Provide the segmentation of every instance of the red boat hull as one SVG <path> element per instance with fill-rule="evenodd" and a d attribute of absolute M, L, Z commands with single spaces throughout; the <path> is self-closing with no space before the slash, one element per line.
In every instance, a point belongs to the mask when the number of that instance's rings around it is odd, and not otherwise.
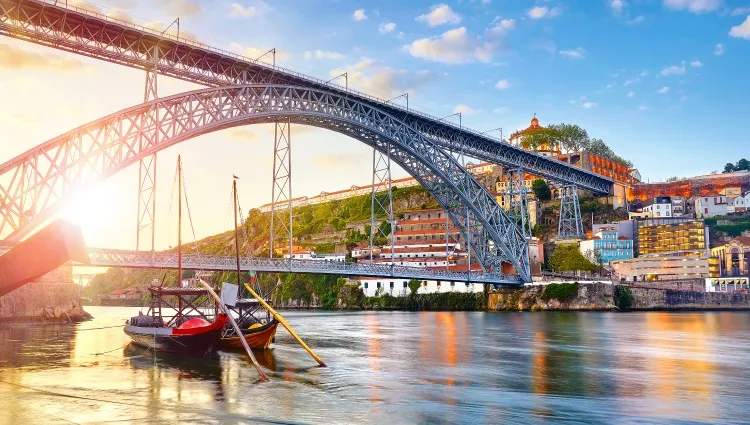
<path fill-rule="evenodd" d="M 216 321 L 207 326 L 187 328 L 143 327 L 126 325 L 124 330 L 135 344 L 159 351 L 170 352 L 179 352 L 191 354 L 203 354 L 212 350 L 216 345 L 221 335 L 222 330 L 226 322 L 226 317 L 220 315 Z"/>

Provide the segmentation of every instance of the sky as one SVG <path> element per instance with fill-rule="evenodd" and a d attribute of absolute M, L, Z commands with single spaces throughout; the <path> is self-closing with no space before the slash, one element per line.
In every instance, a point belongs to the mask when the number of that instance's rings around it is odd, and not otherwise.
<path fill-rule="evenodd" d="M 277 64 L 326 80 L 348 72 L 348 86 L 386 99 L 409 92 L 409 106 L 438 117 L 461 112 L 461 125 L 482 131 L 501 127 L 506 135 L 527 126 L 535 113 L 542 125 L 565 122 L 581 125 L 591 136 L 603 139 L 619 155 L 632 161 L 646 181 L 661 181 L 669 177 L 707 174 L 750 154 L 745 127 L 750 115 L 750 77 L 750 0 L 470 0 L 432 1 L 250 0 L 226 1 L 172 0 L 101 0 L 68 2 L 163 31 L 176 18 L 180 17 L 180 35 L 254 58 L 275 47 Z M 76 127 L 143 101 L 144 72 L 8 38 L 0 38 L 0 158 L 4 161 Z M 186 225 L 183 241 L 207 236 L 231 229 L 231 174 L 238 175 L 242 212 L 271 201 L 273 126 L 254 125 L 207 134 L 166 149 L 158 154 L 156 249 L 175 245 L 177 231 L 174 180 L 177 154 L 182 156 L 190 211 L 196 234 Z M 350 138 L 324 130 L 295 125 L 293 135 L 293 196 L 311 195 L 371 183 L 372 150 Z M 115 175 L 68 204 L 60 216 L 80 224 L 88 246 L 135 249 L 137 165 Z M 163 77 L 159 79 L 159 97 L 201 88 L 193 84 Z M 405 176 L 402 170 L 394 170 L 394 178 Z"/>

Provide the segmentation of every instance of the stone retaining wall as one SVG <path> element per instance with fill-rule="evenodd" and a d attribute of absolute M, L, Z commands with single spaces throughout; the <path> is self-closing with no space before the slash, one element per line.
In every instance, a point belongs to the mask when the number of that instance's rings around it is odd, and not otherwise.
<path fill-rule="evenodd" d="M 726 310 L 738 309 L 739 310 L 750 309 L 750 294 L 746 293 L 732 292 L 707 292 L 666 290 L 649 288 L 641 288 L 631 287 L 634 301 L 633 309 L 642 310 L 711 310 L 715 309 Z"/>
<path fill-rule="evenodd" d="M 80 300 L 80 287 L 72 282 L 72 266 L 63 266 L 41 277 L 38 281 L 29 283 L 5 295 L 0 298 L 0 322 L 7 321 L 71 321 L 75 322 L 91 319 L 90 315 L 83 311 Z"/>
<path fill-rule="evenodd" d="M 495 311 L 505 310 L 510 311 L 546 311 L 559 310 L 582 311 L 609 310 L 614 309 L 613 298 L 614 285 L 603 283 L 595 283 L 591 284 L 579 284 L 577 295 L 567 302 L 561 302 L 555 299 L 543 300 L 541 296 L 545 286 L 541 285 L 526 286 L 519 289 L 502 289 L 497 292 L 490 293 L 488 299 L 488 311 Z"/>

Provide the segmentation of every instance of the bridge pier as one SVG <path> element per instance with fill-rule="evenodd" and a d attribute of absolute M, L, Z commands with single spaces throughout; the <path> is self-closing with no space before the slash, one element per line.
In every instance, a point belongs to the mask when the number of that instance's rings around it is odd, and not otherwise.
<path fill-rule="evenodd" d="M 527 196 L 528 190 L 525 186 L 525 171 L 522 167 L 509 170 L 509 186 L 506 192 L 509 196 L 509 216 L 515 220 L 525 238 L 531 238 L 531 227 L 530 220 L 528 216 L 528 209 Z"/>
<path fill-rule="evenodd" d="M 274 152 L 272 186 L 271 217 L 269 248 L 269 259 L 274 256 L 275 243 L 276 239 L 288 238 L 289 257 L 291 262 L 293 249 L 293 221 L 292 188 L 291 147 L 291 121 L 287 118 L 286 120 L 276 121 L 274 125 Z M 280 214 L 283 209 L 287 209 L 288 220 Z"/>
<path fill-rule="evenodd" d="M 141 250 L 141 245 L 148 246 L 140 237 L 143 230 L 150 228 L 150 250 L 154 252 L 155 242 L 155 219 L 156 197 L 156 152 L 148 157 L 140 159 L 139 164 L 137 212 L 136 251 Z M 158 99 L 157 80 L 159 56 L 159 46 L 155 45 L 148 55 L 150 64 L 146 69 L 146 76 L 144 94 L 144 103 Z M 158 125 L 159 121 L 158 111 L 153 115 L 147 118 L 152 122 L 147 124 Z M 147 147 L 148 140 L 141 138 L 139 142 L 139 148 L 144 151 Z"/>
<path fill-rule="evenodd" d="M 372 263 L 374 241 L 376 237 L 381 236 L 385 237 L 390 240 L 391 261 L 391 265 L 393 265 L 395 258 L 394 238 L 395 224 L 393 212 L 392 189 L 390 150 L 390 143 L 386 152 L 382 152 L 377 149 L 373 148 L 373 161 L 371 195 L 371 213 L 369 243 L 370 260 Z M 390 229 L 387 235 L 377 224 L 376 216 L 381 213 L 386 214 Z M 377 196 L 378 191 L 382 191 L 383 189 L 387 189 L 387 201 L 381 201 Z"/>
<path fill-rule="evenodd" d="M 567 185 L 562 187 L 561 192 L 561 196 L 560 213 L 558 227 L 558 239 L 564 240 L 567 239 L 582 239 L 584 234 L 580 210 L 580 205 L 576 185 Z"/>

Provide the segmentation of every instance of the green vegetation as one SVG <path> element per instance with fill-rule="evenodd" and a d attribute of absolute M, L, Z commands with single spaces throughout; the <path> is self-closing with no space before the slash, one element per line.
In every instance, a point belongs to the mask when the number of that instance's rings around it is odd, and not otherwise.
<path fill-rule="evenodd" d="M 725 173 L 729 173 L 739 171 L 750 171 L 750 161 L 742 157 L 736 164 L 727 163 L 723 171 Z"/>
<path fill-rule="evenodd" d="M 413 279 L 409 280 L 407 285 L 410 290 L 411 295 L 416 295 L 419 288 L 421 287 L 422 283 L 420 280 L 416 279 Z"/>
<path fill-rule="evenodd" d="M 580 252 L 577 245 L 573 244 L 559 244 L 556 247 L 549 261 L 549 264 L 552 270 L 559 272 L 566 271 L 588 271 L 592 272 L 598 270 L 598 267 L 583 256 Z"/>
<path fill-rule="evenodd" d="M 634 301 L 631 289 L 626 286 L 616 285 L 614 289 L 614 303 L 619 310 L 626 311 L 632 308 Z"/>
<path fill-rule="evenodd" d="M 552 283 L 545 286 L 540 298 L 546 301 L 554 299 L 560 302 L 567 302 L 573 299 L 578 293 L 578 282 L 568 283 Z"/>
<path fill-rule="evenodd" d="M 536 198 L 540 201 L 545 202 L 551 200 L 551 191 L 548 185 L 545 180 L 539 178 L 532 181 L 532 190 Z"/>

